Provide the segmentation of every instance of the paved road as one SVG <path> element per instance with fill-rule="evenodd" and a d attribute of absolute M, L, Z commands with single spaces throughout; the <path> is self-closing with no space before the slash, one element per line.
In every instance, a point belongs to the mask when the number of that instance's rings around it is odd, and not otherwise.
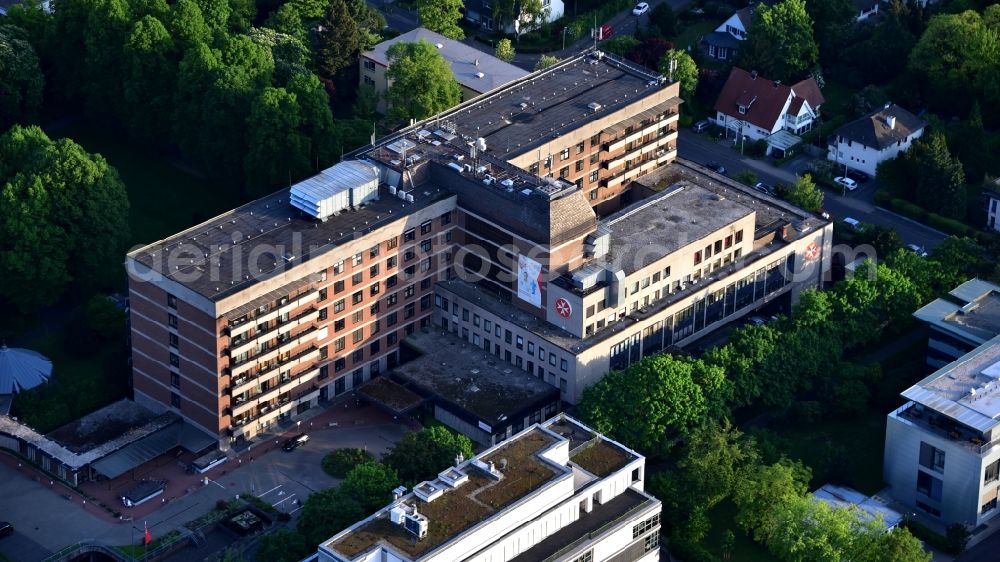
<path fill-rule="evenodd" d="M 310 443 L 290 453 L 277 450 L 241 463 L 229 462 L 224 465 L 228 470 L 212 479 L 207 486 L 170 502 L 145 518 L 155 538 L 213 509 L 218 499 L 230 500 L 238 493 L 250 491 L 284 511 L 294 514 L 297 509 L 296 500 L 304 501 L 312 491 L 335 485 L 338 481 L 321 470 L 320 459 L 330 450 L 340 447 L 362 447 L 378 456 L 390 445 L 399 439 L 406 429 L 402 424 L 315 429 L 310 432 Z M 133 522 L 140 529 L 136 532 L 129 523 L 111 523 L 95 516 L 51 489 L 46 481 L 37 481 L 25 471 L 0 463 L 0 504 L 3 508 L 2 518 L 15 526 L 15 536 L 0 540 L 0 553 L 16 562 L 33 562 L 65 546 L 87 539 L 97 540 L 113 545 L 124 545 L 140 539 L 143 521 Z"/>
<path fill-rule="evenodd" d="M 824 207 L 837 218 L 852 217 L 860 221 L 895 229 L 906 243 L 914 243 L 929 249 L 939 244 L 946 236 L 930 228 L 895 214 L 877 208 L 868 200 L 874 187 L 870 183 L 845 197 L 829 191 L 825 193 Z M 729 177 L 746 170 L 754 172 L 760 180 L 773 185 L 780 183 L 789 184 L 795 182 L 795 173 L 775 167 L 765 162 L 742 156 L 738 152 L 716 142 L 710 136 L 696 134 L 688 130 L 681 130 L 678 145 L 678 153 L 680 157 L 703 164 L 713 160 L 726 166 Z"/>

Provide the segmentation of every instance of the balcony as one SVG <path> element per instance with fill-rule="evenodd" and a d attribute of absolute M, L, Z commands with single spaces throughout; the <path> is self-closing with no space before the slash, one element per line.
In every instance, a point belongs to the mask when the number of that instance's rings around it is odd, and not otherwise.
<path fill-rule="evenodd" d="M 311 347 L 291 357 L 285 361 L 277 362 L 272 365 L 264 367 L 252 374 L 237 375 L 232 381 L 230 385 L 230 395 L 234 397 L 255 388 L 258 380 L 263 377 L 267 377 L 271 375 L 285 367 L 309 361 L 319 356 L 319 349 L 315 346 L 309 346 Z"/>
<path fill-rule="evenodd" d="M 605 152 L 615 152 L 621 149 L 630 143 L 640 139 L 648 135 L 655 134 L 661 128 L 668 126 L 670 131 L 667 134 L 678 132 L 676 126 L 670 127 L 665 124 L 666 119 L 653 123 L 640 130 L 633 132 L 617 140 L 607 143 L 604 147 Z"/>
<path fill-rule="evenodd" d="M 295 335 L 290 337 L 276 347 L 271 348 L 258 355 L 248 357 L 245 361 L 236 364 L 231 367 L 234 376 L 237 377 L 249 371 L 254 366 L 272 360 L 302 344 L 307 342 L 319 328 L 316 326 L 312 326 Z"/>
<path fill-rule="evenodd" d="M 266 405 L 266 411 L 258 411 L 256 418 L 247 415 L 241 419 L 238 425 L 236 419 L 232 420 L 231 435 L 235 437 L 248 433 L 247 430 L 250 421 L 257 421 L 258 427 L 267 423 L 285 413 L 293 411 L 300 403 L 311 400 L 319 395 L 319 388 L 314 385 L 306 389 L 293 399 L 289 399 L 281 404 L 275 403 Z"/>
<path fill-rule="evenodd" d="M 908 402 L 893 412 L 896 418 L 910 425 L 918 427 L 926 431 L 948 439 L 954 443 L 981 455 L 985 454 L 995 447 L 1000 444 L 1000 438 L 987 441 L 989 436 L 977 432 L 947 417 L 913 402 Z"/>
<path fill-rule="evenodd" d="M 250 330 L 253 327 L 262 323 L 271 321 L 283 314 L 288 313 L 302 305 L 318 298 L 318 289 L 311 289 L 294 300 L 268 312 L 228 326 L 228 335 L 232 338 L 236 338 Z"/>
<path fill-rule="evenodd" d="M 610 170 L 614 170 L 624 165 L 626 161 L 632 160 L 638 156 L 643 156 L 653 151 L 666 148 L 670 149 L 671 144 L 677 139 L 677 130 L 673 129 L 657 139 L 642 145 L 612 160 L 609 160 L 604 163 L 604 167 Z"/>
<path fill-rule="evenodd" d="M 643 162 L 638 166 L 623 171 L 613 176 L 601 180 L 601 184 L 606 187 L 616 187 L 625 183 L 658 167 L 676 157 L 677 152 L 675 147 L 670 146 L 659 150 L 653 158 Z"/>
<path fill-rule="evenodd" d="M 233 410 L 235 415 L 239 415 L 250 410 L 255 406 L 259 405 L 263 402 L 268 403 L 280 395 L 285 393 L 312 380 L 318 375 L 319 369 L 317 368 L 305 372 L 297 376 L 293 376 L 262 393 L 253 396 L 249 396 L 247 400 L 234 406 Z M 236 398 L 233 399 L 235 404 Z"/>
<path fill-rule="evenodd" d="M 229 352 L 230 356 L 237 356 L 254 349 L 255 345 L 263 339 L 272 337 L 276 333 L 280 333 L 284 329 L 285 333 L 295 326 L 314 321 L 318 318 L 319 312 L 315 307 L 310 307 L 295 317 L 290 318 L 287 321 L 278 323 L 262 331 L 255 333 L 251 336 L 230 341 Z"/>

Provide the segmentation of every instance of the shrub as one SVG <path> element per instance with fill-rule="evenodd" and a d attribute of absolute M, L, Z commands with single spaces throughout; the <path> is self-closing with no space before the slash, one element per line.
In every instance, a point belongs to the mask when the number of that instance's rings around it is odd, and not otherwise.
<path fill-rule="evenodd" d="M 911 520 L 906 523 L 906 527 L 915 537 L 936 549 L 946 551 L 950 551 L 949 543 L 946 537 L 935 532 L 920 523 Z"/>
<path fill-rule="evenodd" d="M 671 555 L 686 562 L 718 562 L 716 557 L 712 555 L 709 551 L 700 545 L 674 534 L 670 540 L 668 549 Z"/>
<path fill-rule="evenodd" d="M 905 216 L 921 221 L 925 219 L 926 215 L 926 211 L 917 205 L 908 201 L 896 198 L 891 200 L 890 205 L 892 210 Z"/>
<path fill-rule="evenodd" d="M 373 455 L 362 449 L 356 448 L 342 448 L 333 451 L 324 457 L 322 461 L 322 467 L 325 472 L 337 478 L 345 478 L 350 471 L 356 466 L 368 462 L 373 462 L 375 459 Z"/>
<path fill-rule="evenodd" d="M 961 236 L 968 236 L 974 233 L 972 229 L 961 221 L 939 215 L 935 213 L 928 213 L 926 217 L 927 224 L 937 229 L 950 234 Z"/>
<path fill-rule="evenodd" d="M 892 196 L 886 189 L 880 189 L 875 191 L 873 195 L 874 202 L 879 206 L 883 206 L 891 204 Z"/>
<path fill-rule="evenodd" d="M 947 527 L 946 532 L 947 551 L 953 554 L 959 554 L 965 550 L 970 538 L 970 533 L 967 527 L 961 523 L 953 523 Z"/>

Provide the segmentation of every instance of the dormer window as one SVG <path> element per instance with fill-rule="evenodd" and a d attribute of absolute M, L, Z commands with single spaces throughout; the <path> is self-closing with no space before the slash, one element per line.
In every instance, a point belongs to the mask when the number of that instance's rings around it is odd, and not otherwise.
<path fill-rule="evenodd" d="M 743 105 L 738 105 L 738 110 L 740 114 L 745 115 L 747 112 L 747 107 Z"/>

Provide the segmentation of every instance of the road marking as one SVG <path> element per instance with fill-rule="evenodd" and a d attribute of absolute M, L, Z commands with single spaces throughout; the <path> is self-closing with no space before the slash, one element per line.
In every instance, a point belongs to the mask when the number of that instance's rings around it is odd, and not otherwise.
<path fill-rule="evenodd" d="M 282 484 L 280 484 L 260 494 L 258 497 L 262 497 L 268 494 L 269 493 L 274 491 L 282 487 Z"/>
<path fill-rule="evenodd" d="M 207 480 L 225 490 L 227 488 L 215 480 L 210 479 Z"/>
<path fill-rule="evenodd" d="M 281 500 L 272 504 L 273 507 L 276 507 L 282 503 L 291 499 L 295 497 L 296 494 L 293 493 Z"/>
<path fill-rule="evenodd" d="M 302 507 L 301 505 L 295 509 L 287 513 L 292 514 L 293 514 L 302 509 Z"/>

